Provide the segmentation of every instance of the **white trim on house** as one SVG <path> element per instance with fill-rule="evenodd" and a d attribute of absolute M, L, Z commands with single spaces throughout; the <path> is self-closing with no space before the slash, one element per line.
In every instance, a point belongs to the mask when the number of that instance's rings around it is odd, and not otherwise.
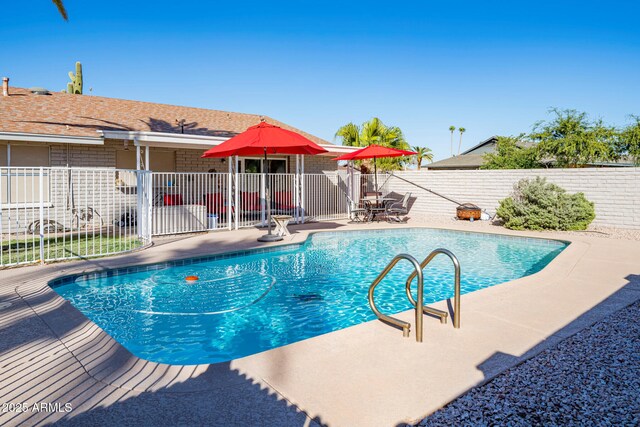
<path fill-rule="evenodd" d="M 213 147 L 229 139 L 228 137 L 222 137 L 187 134 L 166 133 L 162 132 L 130 131 L 98 130 L 97 132 L 105 139 L 137 141 L 139 145 L 147 146 L 173 148 L 200 149 Z M 329 152 L 324 154 L 324 156 L 334 156 L 355 151 L 361 148 L 330 144 L 318 144 Z"/>
<path fill-rule="evenodd" d="M 50 143 L 75 144 L 104 145 L 104 139 L 100 137 L 91 137 L 69 136 L 46 134 L 23 133 L 17 132 L 0 132 L 0 141 L 13 141 L 36 142 Z"/>
<path fill-rule="evenodd" d="M 122 131 L 98 130 L 97 132 L 105 139 L 137 141 L 142 145 L 157 147 L 197 149 L 209 148 L 227 140 L 227 137 L 219 137 L 189 134 L 181 134 L 158 132 L 132 131 Z"/>

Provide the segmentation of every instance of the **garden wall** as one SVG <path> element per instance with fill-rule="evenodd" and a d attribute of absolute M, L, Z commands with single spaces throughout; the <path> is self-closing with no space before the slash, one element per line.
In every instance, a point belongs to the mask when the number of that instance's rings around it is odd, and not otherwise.
<path fill-rule="evenodd" d="M 395 174 L 462 203 L 469 202 L 474 203 L 492 214 L 495 212 L 500 200 L 510 195 L 514 184 L 523 178 L 546 177 L 548 181 L 557 184 L 572 193 L 583 192 L 589 200 L 595 203 L 596 218 L 594 224 L 598 225 L 640 229 L 640 168 L 586 168 L 582 169 L 495 170 L 473 170 L 417 171 L 395 172 Z M 456 205 L 398 179 L 391 179 L 388 184 L 390 191 L 399 194 L 412 193 L 411 217 L 438 215 L 454 216 Z"/>

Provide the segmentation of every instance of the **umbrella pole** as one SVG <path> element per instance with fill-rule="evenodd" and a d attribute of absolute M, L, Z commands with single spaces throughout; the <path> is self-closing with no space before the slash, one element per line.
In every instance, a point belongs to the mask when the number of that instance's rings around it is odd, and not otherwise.
<path fill-rule="evenodd" d="M 271 199 L 270 195 L 269 174 L 269 166 L 267 158 L 267 150 L 265 146 L 264 151 L 264 164 L 266 169 L 265 178 L 265 196 L 267 208 L 267 217 L 268 233 L 258 238 L 258 241 L 263 242 L 272 242 L 279 241 L 283 240 L 283 237 L 272 234 L 271 215 Z"/>
<path fill-rule="evenodd" d="M 378 204 L 378 191 L 377 172 L 377 166 L 376 157 L 373 158 L 374 166 L 374 189 L 376 197 L 376 207 Z"/>

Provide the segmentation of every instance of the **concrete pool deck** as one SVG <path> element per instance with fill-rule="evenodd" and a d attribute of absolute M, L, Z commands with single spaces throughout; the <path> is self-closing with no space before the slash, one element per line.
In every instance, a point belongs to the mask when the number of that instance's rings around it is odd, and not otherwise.
<path fill-rule="evenodd" d="M 425 317 L 423 343 L 416 343 L 414 336 L 403 338 L 401 332 L 376 320 L 226 363 L 192 366 L 170 366 L 144 361 L 132 355 L 48 287 L 46 282 L 61 275 L 156 262 L 263 246 L 254 240 L 264 231 L 253 229 L 205 234 L 177 240 L 160 240 L 153 248 L 116 257 L 5 270 L 0 272 L 0 367 L 0 425 L 52 423 L 58 421 L 79 425 L 196 425 L 279 425 L 394 426 L 418 421 L 471 388 L 568 337 L 604 317 L 640 299 L 640 242 L 562 233 L 510 232 L 501 228 L 454 222 L 412 223 L 408 225 L 566 240 L 573 243 L 548 266 L 537 274 L 462 296 L 461 330 Z M 339 221 L 291 227 L 293 234 L 281 243 L 303 242 L 310 231 L 400 227 L 394 224 L 348 224 Z M 413 323 L 412 310 L 398 316 Z M 434 305 L 446 309 L 446 301 Z"/>

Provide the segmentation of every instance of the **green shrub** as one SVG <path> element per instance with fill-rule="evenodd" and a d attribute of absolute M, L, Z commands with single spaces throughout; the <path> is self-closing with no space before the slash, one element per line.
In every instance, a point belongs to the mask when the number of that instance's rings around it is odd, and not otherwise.
<path fill-rule="evenodd" d="M 526 229 L 531 230 L 585 230 L 595 217 L 594 204 L 586 199 L 583 193 L 569 194 L 562 188 L 552 183 L 547 183 L 545 178 L 537 177 L 533 180 L 522 179 L 515 185 L 513 195 L 501 201 L 496 213 L 504 222 L 505 227 L 518 230 Z"/>

